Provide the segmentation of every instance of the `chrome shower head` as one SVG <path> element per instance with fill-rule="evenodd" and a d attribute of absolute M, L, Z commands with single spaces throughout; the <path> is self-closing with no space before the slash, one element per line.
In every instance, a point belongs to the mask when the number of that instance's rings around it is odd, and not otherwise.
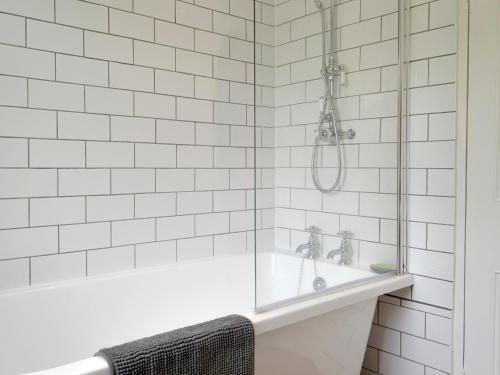
<path fill-rule="evenodd" d="M 321 1 L 321 0 L 314 0 L 315 4 L 320 11 L 323 7 L 323 5 Z"/>

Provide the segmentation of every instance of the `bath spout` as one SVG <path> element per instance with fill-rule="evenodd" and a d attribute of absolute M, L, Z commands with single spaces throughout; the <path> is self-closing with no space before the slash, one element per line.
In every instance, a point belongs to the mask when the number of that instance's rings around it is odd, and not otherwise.
<path fill-rule="evenodd" d="M 308 243 L 300 244 L 302 245 L 297 246 L 296 251 L 296 253 L 302 253 L 303 250 L 308 249 L 312 246 Z"/>
<path fill-rule="evenodd" d="M 307 242 L 299 245 L 296 249 L 296 253 L 301 253 L 306 249 L 309 251 L 303 256 L 310 259 L 315 259 L 319 257 L 321 252 L 321 244 L 317 234 L 321 232 L 321 229 L 315 226 L 310 226 L 306 228 L 310 233 L 309 238 Z"/>
<path fill-rule="evenodd" d="M 340 247 L 337 249 L 332 250 L 327 254 L 326 259 L 333 260 L 336 256 L 340 256 L 340 258 L 336 264 L 342 265 L 346 265 L 351 264 L 350 254 L 349 237 L 353 235 L 351 232 L 345 230 L 339 233 L 343 238 Z"/>

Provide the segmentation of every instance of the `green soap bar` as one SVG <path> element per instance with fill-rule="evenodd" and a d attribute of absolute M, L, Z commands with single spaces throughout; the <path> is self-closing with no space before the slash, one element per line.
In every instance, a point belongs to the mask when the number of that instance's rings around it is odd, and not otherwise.
<path fill-rule="evenodd" d="M 382 264 L 374 264 L 370 265 L 370 268 L 374 271 L 378 273 L 383 273 L 390 272 L 394 270 L 393 266 L 386 264 Z"/>

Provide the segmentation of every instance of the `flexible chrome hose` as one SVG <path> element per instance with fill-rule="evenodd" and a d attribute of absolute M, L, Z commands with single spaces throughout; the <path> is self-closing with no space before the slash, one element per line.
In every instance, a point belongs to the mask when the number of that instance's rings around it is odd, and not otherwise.
<path fill-rule="evenodd" d="M 317 176 L 317 157 L 319 146 L 321 126 L 323 122 L 323 119 L 321 113 L 318 122 L 317 136 L 316 134 L 312 155 L 311 166 L 311 175 L 313 182 L 317 189 L 323 193 L 329 193 L 333 191 L 339 186 L 342 173 L 342 155 L 339 136 L 339 129 L 335 117 L 333 102 L 333 81 L 330 83 L 326 69 L 328 57 L 326 51 L 326 33 L 325 10 L 320 0 L 316 0 L 316 4 L 319 9 L 321 14 L 322 36 L 322 75 L 324 80 L 325 92 L 325 101 L 322 110 L 322 114 L 326 113 L 327 107 L 330 114 L 330 119 L 331 129 L 333 129 L 337 151 L 338 165 L 337 176 L 334 184 L 327 188 L 323 188 L 320 183 Z M 333 56 L 333 43 L 331 39 L 331 48 L 330 55 Z M 332 18 L 330 27 L 333 32 L 333 20 Z M 333 8 L 333 1 L 331 5 Z"/>

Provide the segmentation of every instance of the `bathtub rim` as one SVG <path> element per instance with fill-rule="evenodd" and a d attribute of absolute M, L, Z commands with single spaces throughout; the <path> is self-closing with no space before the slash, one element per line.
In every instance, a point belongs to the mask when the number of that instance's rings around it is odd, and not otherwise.
<path fill-rule="evenodd" d="M 48 291 L 53 289 L 64 288 L 115 280 L 125 277 L 139 277 L 145 274 L 158 273 L 166 271 L 176 268 L 188 267 L 193 265 L 216 262 L 222 260 L 228 260 L 240 257 L 247 257 L 251 259 L 251 264 L 255 272 L 255 254 L 251 253 L 242 253 L 240 254 L 229 254 L 191 259 L 180 262 L 172 262 L 159 265 L 117 271 L 103 274 L 91 275 L 83 277 L 65 279 L 32 285 L 26 285 L 4 289 L 0 289 L 0 298 L 16 295 L 27 295 L 43 291 Z M 351 288 L 356 285 L 396 275 L 395 271 L 382 274 L 373 273 L 373 275 L 362 279 L 350 281 L 338 286 L 331 287 L 319 292 L 305 294 L 256 307 L 255 294 L 252 299 L 254 307 L 253 312 L 259 313 L 280 307 L 306 299 L 326 294 L 332 293 L 345 288 Z M 258 254 L 274 254 L 301 259 L 301 256 L 294 253 L 288 253 L 284 251 L 265 251 Z M 356 265 L 357 266 L 350 265 L 352 268 L 363 271 L 369 271 L 368 266 Z M 331 263 L 325 259 L 315 260 L 327 264 Z M 254 277 L 258 277 L 255 273 Z"/>
<path fill-rule="evenodd" d="M 400 275 L 391 272 L 384 274 L 377 274 L 363 279 L 350 281 L 341 285 L 328 288 L 320 292 L 310 293 L 259 306 L 255 304 L 255 293 L 253 306 L 249 312 L 242 314 L 254 322 L 255 333 L 259 334 L 275 329 L 331 311 L 374 297 L 378 296 L 413 285 L 414 281 L 413 275 L 409 274 Z M 152 267 L 147 267 L 100 275 L 89 276 L 82 278 L 63 280 L 38 285 L 26 286 L 4 290 L 0 290 L 0 299 L 5 297 L 29 295 L 40 292 L 73 287 L 86 284 L 91 284 L 119 279 L 125 277 L 139 277 L 144 274 L 165 272 L 166 270 L 200 263 L 215 262 L 222 259 L 230 259 L 236 256 L 249 256 L 255 265 L 255 259 L 252 254 L 243 254 L 237 255 L 229 254 L 215 257 L 197 258 L 180 263 L 175 262 Z M 280 319 L 284 316 L 288 319 Z"/>
<path fill-rule="evenodd" d="M 256 334 L 264 333 L 271 330 L 280 328 L 298 321 L 310 318 L 374 297 L 413 285 L 414 279 L 411 274 L 398 275 L 394 272 L 383 274 L 377 274 L 363 279 L 350 281 L 341 285 L 328 288 L 320 292 L 309 293 L 256 307 L 255 294 L 253 305 L 249 312 L 242 314 L 254 322 L 254 330 Z M 152 267 L 147 267 L 100 275 L 89 276 L 82 278 L 63 280 L 43 284 L 0 290 L 0 300 L 4 297 L 28 295 L 43 291 L 55 290 L 61 288 L 68 288 L 86 284 L 91 284 L 114 280 L 126 277 L 139 277 L 144 274 L 164 272 L 169 269 L 232 258 L 242 256 L 249 256 L 255 265 L 255 259 L 253 254 L 229 254 L 215 257 L 197 258 L 180 263 L 174 262 Z"/>
<path fill-rule="evenodd" d="M 242 256 L 247 256 L 254 259 L 253 254 L 244 253 L 239 254 L 230 254 L 197 258 L 193 259 L 185 260 L 181 262 L 172 262 L 154 266 L 143 267 L 95 275 L 91 275 L 83 277 L 67 279 L 32 285 L 28 285 L 0 290 L 0 298 L 16 295 L 27 295 L 38 292 L 61 288 L 78 286 L 84 284 L 91 284 L 105 281 L 109 281 L 125 277 L 138 277 L 144 274 L 164 272 L 169 269 L 195 265 L 200 263 L 215 262 L 219 260 L 229 259 Z"/>
<path fill-rule="evenodd" d="M 351 305 L 395 291 L 413 285 L 414 281 L 413 275 L 409 274 L 402 275 L 393 275 L 381 276 L 363 281 L 356 282 L 352 285 L 336 289 L 332 288 L 319 295 L 313 293 L 279 307 L 276 306 L 271 309 L 263 311 L 256 310 L 251 314 L 244 314 L 254 323 L 254 330 L 256 335 L 261 334 L 277 329 L 345 307 Z"/>
<path fill-rule="evenodd" d="M 311 293 L 255 308 L 254 304 L 249 304 L 249 309 L 242 314 L 252 321 L 255 334 L 259 335 L 337 310 L 409 286 L 413 284 L 413 275 L 407 274 L 398 276 L 393 273 L 388 273 L 350 282 L 346 284 L 330 288 L 318 293 Z M 229 254 L 215 257 L 199 258 L 180 263 L 171 263 L 152 267 L 148 267 L 83 278 L 63 280 L 50 283 L 4 290 L 0 291 L 0 298 L 14 296 L 28 296 L 34 293 L 78 286 L 116 280 L 125 277 L 140 277 L 147 274 L 161 273 L 173 268 L 188 267 L 198 264 L 216 262 L 222 259 L 230 259 L 236 256 L 246 256 L 251 258 L 250 266 L 256 261 L 252 254 L 243 254 L 239 255 Z M 103 358 L 97 357 L 91 357 L 63 365 L 31 373 L 31 375 L 63 375 L 67 374 L 104 375 L 109 375 L 109 366 Z"/>
<path fill-rule="evenodd" d="M 303 294 L 258 306 L 256 305 L 253 310 L 255 314 L 260 314 L 291 305 L 313 298 L 319 297 L 347 290 L 352 290 L 356 286 L 360 286 L 371 282 L 375 280 L 383 280 L 397 275 L 396 270 L 382 274 L 373 274 L 364 278 L 348 281 L 341 284 L 326 288 L 322 290 Z"/>
<path fill-rule="evenodd" d="M 319 296 L 314 294 L 310 298 L 262 312 L 243 314 L 253 322 L 255 335 L 260 335 L 305 320 L 312 318 L 361 302 L 413 285 L 414 279 L 410 273 L 403 275 L 390 275 L 374 279 L 365 283 L 355 285 L 343 290 L 336 290 Z M 104 358 L 96 356 L 45 370 L 30 373 L 24 375 L 63 375 L 68 374 L 109 375 L 109 365 Z"/>

